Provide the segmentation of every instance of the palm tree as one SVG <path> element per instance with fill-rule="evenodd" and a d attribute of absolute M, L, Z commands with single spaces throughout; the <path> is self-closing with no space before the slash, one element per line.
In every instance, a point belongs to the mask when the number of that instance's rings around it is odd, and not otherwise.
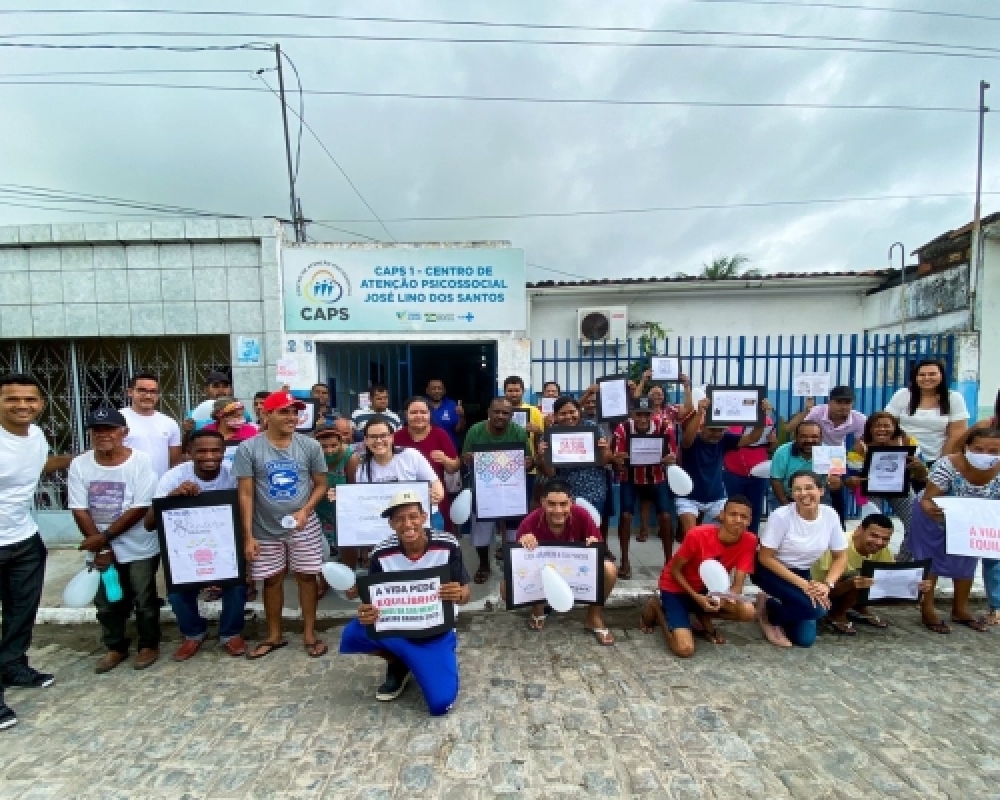
<path fill-rule="evenodd" d="M 710 264 L 703 264 L 703 270 L 697 277 L 709 280 L 716 280 L 740 277 L 759 277 L 762 273 L 757 269 L 743 269 L 750 261 L 749 257 L 742 254 L 736 254 L 730 257 L 722 256 L 714 258 Z M 678 277 L 692 277 L 684 273 L 678 273 Z"/>

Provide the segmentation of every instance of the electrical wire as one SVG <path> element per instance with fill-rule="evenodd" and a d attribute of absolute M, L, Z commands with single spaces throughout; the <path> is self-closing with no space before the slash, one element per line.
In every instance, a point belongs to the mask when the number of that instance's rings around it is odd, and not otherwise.
<path fill-rule="evenodd" d="M 331 225 L 327 223 L 323 223 L 315 222 L 311 220 L 307 220 L 308 223 L 314 225 L 350 235 L 376 243 L 381 243 L 380 239 L 357 232 Z"/>
<path fill-rule="evenodd" d="M 346 171 L 314 130 L 303 118 L 299 117 L 300 123 L 306 128 L 340 172 L 357 196 L 378 222 L 391 241 L 396 241 L 383 220 L 365 198 Z M 256 76 L 273 95 L 281 102 L 280 94 L 275 91 L 267 82 L 263 75 L 259 73 Z M 292 113 L 299 116 L 286 102 L 285 106 Z"/>
<path fill-rule="evenodd" d="M 293 185 L 297 184 L 301 159 L 301 150 L 304 121 L 304 95 L 302 82 L 296 66 L 285 50 L 280 50 L 280 54 L 291 67 L 295 76 L 297 84 L 299 97 L 299 111 L 297 115 L 299 119 L 299 128 L 297 138 L 295 165 L 293 176 Z"/>
<path fill-rule="evenodd" d="M 28 72 L 0 72 L 0 77 L 11 78 L 34 78 L 84 75 L 88 76 L 111 75 L 156 74 L 241 74 L 245 75 L 252 71 L 245 69 L 118 69 L 116 70 L 84 70 Z"/>
<path fill-rule="evenodd" d="M 202 209 L 126 199 L 112 196 L 70 192 L 54 188 L 15 184 L 0 184 L 0 195 L 8 198 L 65 203 L 88 204 L 126 208 L 132 208 L 161 213 L 195 216 L 247 219 L 246 215 L 209 211 Z"/>
<path fill-rule="evenodd" d="M 554 273 L 582 280 L 592 280 L 593 278 L 574 273 L 548 267 L 534 263 L 526 262 L 525 266 Z"/>
<path fill-rule="evenodd" d="M 302 89 L 305 95 L 384 99 L 494 102 L 540 104 L 691 107 L 718 108 L 763 108 L 821 110 L 869 110 L 911 112 L 978 113 L 977 107 L 946 106 L 918 106 L 903 104 L 843 104 L 764 102 L 670 100 L 617 99 L 611 98 L 572 98 L 446 94 L 430 94 L 395 92 L 369 92 L 363 91 Z M 145 88 L 263 93 L 271 90 L 255 87 L 196 84 L 133 82 L 23 80 L 7 80 L 0 72 L 0 85 L 77 86 L 123 88 Z M 257 74 L 240 71 L 244 74 Z"/>

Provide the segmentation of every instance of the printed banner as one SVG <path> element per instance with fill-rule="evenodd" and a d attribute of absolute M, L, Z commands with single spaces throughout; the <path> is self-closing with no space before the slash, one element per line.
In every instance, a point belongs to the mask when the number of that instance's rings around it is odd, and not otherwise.
<path fill-rule="evenodd" d="M 359 578 L 357 585 L 362 601 L 375 606 L 379 611 L 375 624 L 367 627 L 373 637 L 397 636 L 404 638 L 426 638 L 443 634 L 454 626 L 454 604 L 441 600 L 439 594 L 441 585 L 450 581 L 448 566 L 427 569 L 382 573 Z"/>
<path fill-rule="evenodd" d="M 948 555 L 1000 558 L 1000 501 L 980 498 L 936 497 L 933 501 L 945 512 L 946 524 L 946 551 Z"/>
<path fill-rule="evenodd" d="M 282 261 L 285 331 L 290 332 L 370 331 L 375 332 L 521 330 L 527 328 L 524 251 L 510 248 L 385 248 L 357 249 L 316 245 L 296 245 L 282 249 Z"/>

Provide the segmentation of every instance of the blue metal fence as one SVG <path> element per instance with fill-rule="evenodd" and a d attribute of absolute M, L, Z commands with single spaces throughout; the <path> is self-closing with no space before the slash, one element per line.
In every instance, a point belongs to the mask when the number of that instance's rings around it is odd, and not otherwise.
<path fill-rule="evenodd" d="M 650 355 L 679 355 L 682 370 L 695 385 L 720 384 L 764 386 L 779 415 L 785 419 L 802 409 L 803 398 L 793 396 L 794 377 L 803 372 L 830 372 L 832 385 L 850 385 L 856 392 L 855 408 L 867 414 L 885 407 L 895 390 L 906 386 L 910 366 L 922 358 L 934 357 L 945 361 L 949 376 L 954 374 L 955 337 L 947 334 L 902 336 L 896 335 L 830 334 L 793 336 L 681 337 L 661 339 L 635 339 L 590 345 L 579 341 L 542 341 L 535 344 L 532 356 L 532 388 L 539 394 L 544 381 L 557 381 L 564 393 L 577 394 L 601 377 L 625 373 L 636 379 L 648 365 Z M 672 384 L 665 386 L 669 402 L 681 402 L 680 385 Z"/>

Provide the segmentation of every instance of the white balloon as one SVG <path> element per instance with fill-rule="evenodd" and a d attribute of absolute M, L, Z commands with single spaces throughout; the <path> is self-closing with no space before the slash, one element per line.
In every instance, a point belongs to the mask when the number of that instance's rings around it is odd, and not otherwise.
<path fill-rule="evenodd" d="M 450 510 L 450 515 L 451 521 L 457 525 L 461 525 L 468 521 L 471 514 L 472 498 L 471 490 L 465 489 L 457 495 L 452 503 Z"/>
<path fill-rule="evenodd" d="M 598 527 L 601 525 L 601 515 L 591 503 L 584 498 L 576 498 L 574 502 L 576 505 L 586 510 Z"/>
<path fill-rule="evenodd" d="M 556 611 L 564 613 L 570 611 L 573 607 L 575 599 L 572 590 L 566 581 L 556 571 L 550 564 L 542 568 L 542 578 L 545 597 L 549 605 Z"/>
<path fill-rule="evenodd" d="M 323 553 L 323 561 L 326 562 L 330 560 L 331 556 L 331 549 L 330 544 L 328 540 L 324 534 L 321 540 L 322 549 Z"/>
<path fill-rule="evenodd" d="M 346 591 L 355 585 L 356 579 L 354 571 L 346 565 L 338 562 L 327 562 L 322 565 L 322 573 L 327 583 L 333 588 L 340 591 Z"/>
<path fill-rule="evenodd" d="M 728 592 L 731 586 L 730 581 L 730 577 L 724 566 L 715 559 L 707 559 L 701 563 L 699 570 L 699 574 L 707 589 L 711 592 Z"/>
<path fill-rule="evenodd" d="M 71 579 L 63 591 L 62 600 L 62 606 L 72 608 L 81 608 L 89 606 L 94 599 L 98 591 L 101 579 L 101 574 L 98 570 L 86 567 Z"/>
<path fill-rule="evenodd" d="M 757 465 L 750 470 L 750 475 L 759 478 L 770 478 L 771 461 L 767 460 Z"/>
<path fill-rule="evenodd" d="M 690 494 L 693 489 L 693 484 L 689 475 L 681 468 L 675 465 L 670 465 L 667 470 L 667 479 L 669 487 L 674 494 L 680 496 L 686 496 Z"/>
<path fill-rule="evenodd" d="M 860 517 L 862 520 L 869 515 L 882 513 L 881 509 L 872 502 L 867 502 L 860 510 Z"/>

